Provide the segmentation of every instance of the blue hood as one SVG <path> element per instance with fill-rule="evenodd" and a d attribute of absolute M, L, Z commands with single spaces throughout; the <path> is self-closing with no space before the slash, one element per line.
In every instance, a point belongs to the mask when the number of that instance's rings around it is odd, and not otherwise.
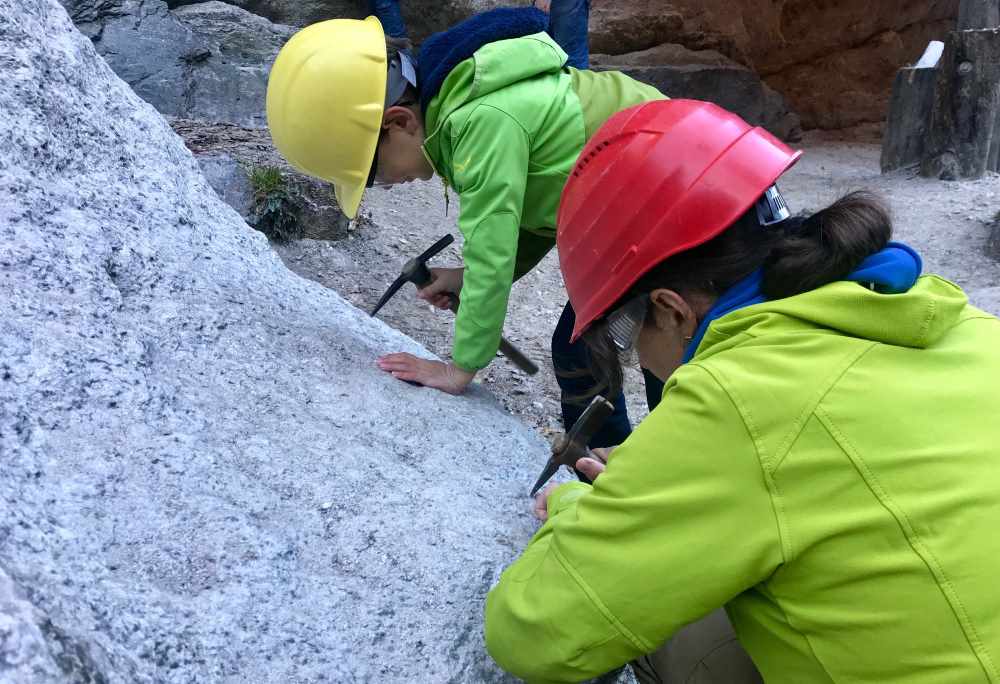
<path fill-rule="evenodd" d="M 861 284 L 875 292 L 882 294 L 899 294 L 908 292 L 915 284 L 922 271 L 922 261 L 918 253 L 904 243 L 890 242 L 886 248 L 868 257 L 851 273 L 843 279 Z M 694 357 L 711 324 L 715 321 L 737 310 L 767 301 L 761 290 L 763 275 L 762 268 L 753 273 L 724 292 L 705 316 L 685 350 L 683 362 L 688 362 Z"/>
<path fill-rule="evenodd" d="M 473 56 L 475 52 L 488 43 L 527 36 L 547 31 L 550 16 L 535 7 L 525 8 L 500 8 L 477 14 L 447 30 L 433 35 L 424 42 L 420 49 L 418 65 L 418 78 L 421 108 L 426 112 L 430 101 L 436 96 L 449 73 L 459 64 Z"/>

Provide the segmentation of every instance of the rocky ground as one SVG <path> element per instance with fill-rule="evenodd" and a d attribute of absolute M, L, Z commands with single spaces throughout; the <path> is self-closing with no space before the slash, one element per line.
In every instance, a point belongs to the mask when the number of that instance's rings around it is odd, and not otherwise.
<path fill-rule="evenodd" d="M 992 226 L 1000 205 L 1000 175 L 973 182 L 945 182 L 920 178 L 910 171 L 883 176 L 879 174 L 879 148 L 877 144 L 836 141 L 811 134 L 803 143 L 807 154 L 781 185 L 793 208 L 817 210 L 848 190 L 870 188 L 886 196 L 894 211 L 898 238 L 916 247 L 925 258 L 926 270 L 940 273 L 966 288 L 973 302 L 994 313 L 1000 313 L 1000 263 L 985 254 Z M 369 310 L 398 273 L 403 263 L 446 233 L 453 233 L 459 240 L 434 262 L 441 266 L 460 264 L 460 235 L 456 227 L 457 201 L 453 195 L 447 213 L 443 186 L 436 180 L 383 190 L 370 191 L 360 220 L 352 224 L 348 239 L 338 242 L 302 241 L 275 247 L 288 267 L 300 275 L 330 287 L 357 306 Z M 479 376 L 479 381 L 494 391 L 506 408 L 548 436 L 560 429 L 558 390 L 549 360 L 549 339 L 566 298 L 554 252 L 513 288 L 505 334 L 544 368 L 536 377 L 528 377 L 500 357 Z M 433 310 L 415 298 L 409 285 L 379 313 L 383 319 L 445 358 L 450 353 L 452 314 Z M 645 414 L 641 378 L 634 371 L 628 393 L 634 419 Z"/>

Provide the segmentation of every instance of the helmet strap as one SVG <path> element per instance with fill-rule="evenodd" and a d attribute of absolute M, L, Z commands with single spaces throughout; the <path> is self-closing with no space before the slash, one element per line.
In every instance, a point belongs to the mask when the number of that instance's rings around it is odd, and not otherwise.
<path fill-rule="evenodd" d="M 405 51 L 398 51 L 388 62 L 386 96 L 384 105 L 386 109 L 398 103 L 403 97 L 408 87 L 417 88 L 416 66 L 413 58 Z"/>

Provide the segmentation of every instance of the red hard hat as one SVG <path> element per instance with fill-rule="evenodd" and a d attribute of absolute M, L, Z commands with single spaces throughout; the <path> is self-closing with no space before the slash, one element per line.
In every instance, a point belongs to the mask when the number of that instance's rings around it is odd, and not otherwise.
<path fill-rule="evenodd" d="M 577 321 L 571 338 L 574 342 L 588 326 L 602 316 L 644 274 L 670 256 L 707 242 L 737 221 L 803 153 L 793 150 L 762 128 L 751 126 L 740 117 L 713 104 L 694 100 L 659 100 L 629 108 L 610 118 L 586 144 L 564 189 L 559 210 L 557 240 L 561 269 Z"/>

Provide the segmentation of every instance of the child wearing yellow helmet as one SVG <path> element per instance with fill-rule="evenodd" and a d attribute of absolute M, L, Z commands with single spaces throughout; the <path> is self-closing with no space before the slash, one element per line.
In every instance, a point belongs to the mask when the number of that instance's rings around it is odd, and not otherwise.
<path fill-rule="evenodd" d="M 641 102 L 664 98 L 657 90 L 617 72 L 596 73 L 567 66 L 567 53 L 546 33 L 550 17 L 537 8 L 501 8 L 475 16 L 424 42 L 418 61 L 389 45 L 377 20 L 333 20 L 308 27 L 292 38 L 277 57 L 269 83 L 267 103 L 269 124 L 276 146 L 294 167 L 332 183 L 343 211 L 353 218 L 367 185 L 392 185 L 439 175 L 459 195 L 464 269 L 434 269 L 435 281 L 419 294 L 430 302 L 446 307 L 447 292 L 461 294 L 451 363 L 420 359 L 408 354 L 391 354 L 379 360 L 380 367 L 398 378 L 457 394 L 496 356 L 512 283 L 536 264 L 554 245 L 558 200 L 572 166 L 590 135 L 614 113 Z M 557 371 L 587 367 L 583 345 L 568 343 L 573 311 L 568 306 L 554 343 Z M 593 445 L 608 446 L 621 442 L 630 429 L 622 397 L 617 412 Z M 581 394 L 580 379 L 560 379 L 566 394 Z M 570 426 L 581 410 L 569 401 L 564 404 L 564 421 Z"/>

